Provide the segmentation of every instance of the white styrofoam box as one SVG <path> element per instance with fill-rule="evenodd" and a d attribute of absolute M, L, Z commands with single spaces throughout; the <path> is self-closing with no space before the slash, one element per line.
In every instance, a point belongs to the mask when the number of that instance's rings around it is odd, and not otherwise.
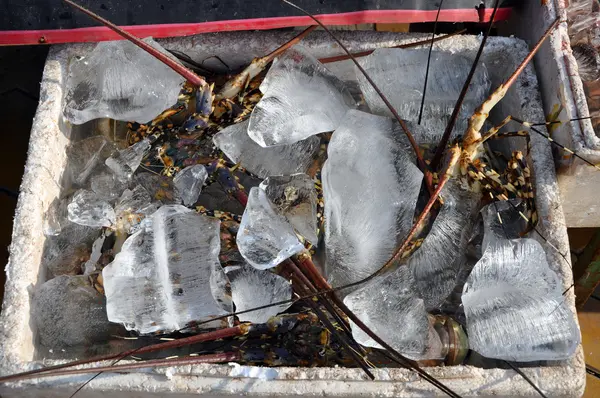
<path fill-rule="evenodd" d="M 565 121 L 589 116 L 589 112 L 582 81 L 579 76 L 577 63 L 572 53 L 568 31 L 565 0 L 552 0 L 547 2 L 533 1 L 523 1 L 519 7 L 515 7 L 513 16 L 504 27 L 504 33 L 513 33 L 522 38 L 530 45 L 536 42 L 550 24 L 559 18 L 561 22 L 550 38 L 539 51 L 534 61 L 539 78 L 545 114 L 550 116 L 561 104 L 564 108 L 558 119 Z M 597 198 L 600 194 L 600 171 L 576 158 L 555 147 L 554 152 L 558 165 L 558 181 L 567 227 L 600 227 L 600 203 Z M 555 125 L 551 133 L 552 137 L 593 163 L 600 163 L 600 138 L 596 136 L 590 119 L 570 121 L 561 125 Z M 548 131 L 542 127 L 543 132 Z"/>
<path fill-rule="evenodd" d="M 45 240 L 42 230 L 44 212 L 57 196 L 66 160 L 65 150 L 73 131 L 70 125 L 62 120 L 61 111 L 69 61 L 74 55 L 85 55 L 94 45 L 56 45 L 50 51 L 44 71 L 39 105 L 32 128 L 29 152 L 15 219 L 10 259 L 6 268 L 7 278 L 0 328 L 0 373 L 6 375 L 39 366 L 36 355 L 36 335 L 30 315 L 30 291 L 46 279 L 42 259 Z M 104 373 L 78 393 L 78 397 L 135 397 L 174 396 L 179 397 L 236 395 L 267 396 L 285 396 L 324 395 L 340 397 L 361 396 L 389 396 L 406 397 L 443 395 L 413 372 L 403 369 L 375 369 L 376 381 L 371 381 L 358 369 L 332 368 L 276 368 L 261 372 L 261 368 L 205 364 L 164 369 L 147 369 L 116 374 Z M 244 65 L 254 57 L 266 54 L 293 36 L 294 32 L 237 32 L 199 35 L 184 38 L 159 40 L 164 47 L 184 52 L 198 61 L 217 54 L 233 68 Z M 549 143 L 543 138 L 533 135 L 531 160 L 535 177 L 536 200 L 540 218 L 538 229 L 561 253 L 569 253 L 566 231 Z M 486 369 L 469 366 L 428 368 L 429 372 L 462 396 L 532 396 L 536 393 L 523 378 L 510 369 Z M 580 346 L 572 359 L 522 369 L 549 397 L 577 397 L 582 395 L 585 384 L 585 369 L 582 350 Z M 528 67 L 504 100 L 492 113 L 491 120 L 497 123 L 509 114 L 528 120 L 541 120 L 544 116 L 533 67 Z M 528 52 L 526 44 L 517 39 L 490 37 L 484 56 L 494 88 L 507 77 Z M 40 379 L 0 385 L 0 394 L 4 397 L 68 397 L 88 376 Z M 352 51 L 389 46 L 424 39 L 425 35 L 371 32 L 336 32 Z M 481 37 L 463 36 L 436 43 L 435 49 L 473 57 L 480 43 Z M 317 57 L 341 54 L 341 50 L 325 32 L 313 32 L 303 42 Z M 572 283 L 571 265 L 546 244 L 548 261 L 567 287 Z M 351 79 L 347 63 L 330 65 L 332 69 Z M 573 293 L 570 289 L 565 298 L 575 317 Z"/>

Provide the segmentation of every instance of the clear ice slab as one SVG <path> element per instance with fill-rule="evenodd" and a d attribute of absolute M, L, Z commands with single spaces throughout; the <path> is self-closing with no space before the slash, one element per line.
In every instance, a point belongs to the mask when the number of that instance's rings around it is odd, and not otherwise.
<path fill-rule="evenodd" d="M 521 362 L 545 360 L 564 360 L 572 356 L 580 342 L 580 335 L 575 319 L 575 315 L 568 307 L 562 294 L 562 286 L 558 277 L 550 268 L 542 244 L 532 239 L 507 239 L 495 234 L 501 229 L 493 225 L 498 223 L 494 203 L 481 210 L 484 217 L 485 233 L 489 237 L 484 245 L 484 252 L 482 257 L 472 270 L 463 289 L 462 301 L 467 321 L 467 331 L 471 349 L 486 357 Z M 497 202 L 496 206 L 508 206 L 507 202 Z"/>
<path fill-rule="evenodd" d="M 378 49 L 361 61 L 361 65 L 403 119 L 417 122 L 423 93 L 428 53 L 428 49 Z M 466 57 L 441 51 L 432 51 L 427 88 L 421 125 L 441 136 L 444 132 L 464 83 L 471 68 L 472 60 Z M 491 83 L 485 65 L 481 62 L 478 66 L 462 106 L 453 132 L 461 134 L 465 131 L 469 117 L 488 95 Z M 373 113 L 393 117 L 389 109 L 360 71 L 356 68 L 356 75 L 366 102 Z"/>
<path fill-rule="evenodd" d="M 322 175 L 325 219 L 326 276 L 332 286 L 340 286 L 363 279 L 377 270 L 390 258 L 398 244 L 411 228 L 416 204 L 423 176 L 398 143 L 391 119 L 358 111 L 352 110 L 344 118 L 342 125 L 334 132 L 328 148 L 328 158 L 323 167 Z"/>
<path fill-rule="evenodd" d="M 99 42 L 91 53 L 82 58 L 71 60 L 65 102 L 64 115 L 72 124 L 82 124 L 93 119 L 108 118 L 124 121 L 149 122 L 163 111 L 176 103 L 185 79 L 164 64 L 143 50 L 127 40 Z M 144 41 L 165 54 L 170 54 L 152 39 L 146 37 Z"/>
<path fill-rule="evenodd" d="M 315 246 L 317 243 L 317 195 L 314 182 L 307 174 L 295 174 L 290 176 L 272 176 L 267 178 L 260 184 L 260 188 L 266 192 L 268 198 L 275 207 L 278 213 L 285 216 L 297 233 Z"/>
<path fill-rule="evenodd" d="M 250 118 L 248 134 L 256 143 L 263 147 L 296 143 L 316 134 L 335 130 L 348 110 L 355 107 L 355 102 L 342 82 L 304 48 L 299 45 L 288 50 L 273 64 L 260 87 L 264 94 L 261 100 L 255 107 Z"/>
<path fill-rule="evenodd" d="M 465 252 L 479 204 L 479 196 L 464 190 L 454 181 L 450 180 L 445 186 L 440 195 L 444 203 L 431 228 L 420 247 L 411 255 L 406 264 L 411 271 L 414 281 L 414 288 L 417 296 L 423 300 L 428 311 L 439 308 L 456 286 L 458 276 L 466 261 Z"/>
<path fill-rule="evenodd" d="M 140 164 L 145 152 L 150 148 L 150 142 L 146 139 L 145 139 L 127 148 L 120 150 L 104 161 L 109 170 L 110 168 L 120 181 L 125 182 L 130 180 Z"/>
<path fill-rule="evenodd" d="M 287 175 L 307 172 L 318 153 L 320 145 L 320 139 L 315 135 L 291 144 L 263 148 L 251 139 L 248 135 L 248 120 L 236 124 L 232 125 L 222 130 L 213 137 L 214 144 L 234 163 L 238 163 L 252 173 L 260 178 L 265 178 L 271 175 Z"/>
<path fill-rule="evenodd" d="M 228 292 L 228 280 L 219 262 L 220 242 L 219 233 L 221 224 L 218 220 L 200 215 L 182 205 L 165 205 L 143 221 L 140 229 L 126 240 L 113 262 L 103 269 L 104 286 L 106 294 L 108 319 L 112 322 L 121 323 L 128 329 L 144 334 L 156 332 L 168 332 L 185 328 L 190 322 L 208 320 L 232 312 L 231 296 Z M 202 327 L 216 327 L 213 321 Z"/>
<path fill-rule="evenodd" d="M 68 165 L 67 166 L 70 171 L 72 181 L 77 185 L 83 186 L 90 177 L 94 174 L 102 167 L 104 162 L 116 149 L 115 145 L 104 137 L 99 135 L 84 139 L 80 141 L 72 143 L 67 150 Z"/>
<path fill-rule="evenodd" d="M 258 270 L 246 264 L 237 269 L 229 272 L 228 271 L 227 275 L 231 282 L 232 298 L 238 312 L 287 300 L 292 299 L 292 286 L 285 278 L 266 270 Z M 238 315 L 239 320 L 243 322 L 261 323 L 265 323 L 272 317 L 284 311 L 290 307 L 291 303 L 287 303 L 258 310 Z"/>
<path fill-rule="evenodd" d="M 272 268 L 293 255 L 301 251 L 305 248 L 299 241 L 292 227 L 284 216 L 278 214 L 264 191 L 258 187 L 253 187 L 250 191 L 247 205 L 243 214 L 236 240 L 240 253 L 249 264 L 260 270 Z"/>
<path fill-rule="evenodd" d="M 110 227 L 114 225 L 116 221 L 116 216 L 113 207 L 107 202 L 98 196 L 95 192 L 87 190 L 79 190 L 74 196 L 68 207 L 68 219 L 72 222 L 80 225 L 99 228 L 104 227 Z"/>
<path fill-rule="evenodd" d="M 376 278 L 363 287 L 351 293 L 344 298 L 344 302 L 356 316 L 387 343 L 399 352 L 413 359 L 438 359 L 442 357 L 442 343 L 440 337 L 430 324 L 423 300 L 417 297 L 413 289 L 414 282 L 410 270 L 403 266 L 388 274 Z M 352 335 L 359 344 L 366 346 L 378 348 L 383 348 L 353 323 L 352 326 Z"/>
<path fill-rule="evenodd" d="M 206 169 L 203 165 L 193 165 L 185 168 L 178 172 L 174 179 L 174 185 L 182 199 L 185 206 L 192 206 L 198 199 L 205 181 L 208 176 Z"/>

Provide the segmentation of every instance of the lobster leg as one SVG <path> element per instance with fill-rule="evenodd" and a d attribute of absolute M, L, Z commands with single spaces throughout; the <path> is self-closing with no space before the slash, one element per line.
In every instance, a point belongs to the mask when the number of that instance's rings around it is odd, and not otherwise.
<path fill-rule="evenodd" d="M 495 136 L 489 138 L 492 139 L 500 139 L 517 137 L 521 137 L 525 139 L 526 141 L 526 155 L 530 155 L 529 154 L 531 150 L 531 142 L 529 132 L 525 130 L 521 130 L 517 131 L 514 131 L 497 133 Z"/>
<path fill-rule="evenodd" d="M 245 88 L 250 80 L 251 80 L 263 71 L 269 63 L 270 63 L 279 55 L 289 48 L 296 44 L 317 27 L 318 26 L 314 25 L 309 27 L 295 37 L 266 56 L 261 58 L 255 58 L 242 72 L 235 76 L 227 82 L 225 84 L 217 94 L 216 99 L 218 100 L 235 97 L 239 92 Z"/>

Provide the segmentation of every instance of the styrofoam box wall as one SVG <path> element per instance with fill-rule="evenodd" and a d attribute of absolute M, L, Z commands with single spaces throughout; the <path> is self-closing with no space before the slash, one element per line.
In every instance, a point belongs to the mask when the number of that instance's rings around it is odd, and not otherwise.
<path fill-rule="evenodd" d="M 535 59 L 536 70 L 540 79 L 540 86 L 545 114 L 550 116 L 561 104 L 564 108 L 558 118 L 563 121 L 587 117 L 589 113 L 582 81 L 578 73 L 578 67 L 571 49 L 566 18 L 566 0 L 554 0 L 546 2 L 532 1 L 524 1 L 515 11 L 509 22 L 502 29 L 503 34 L 513 33 L 522 38 L 530 45 L 536 42 L 542 33 L 558 17 L 561 22 L 550 38 L 540 50 Z M 556 147 L 554 153 L 559 166 L 558 179 L 567 227 L 600 227 L 600 203 L 597 199 L 600 194 L 600 171 L 580 160 L 570 156 Z M 596 135 L 589 119 L 571 121 L 554 127 L 552 137 L 594 163 L 600 163 L 600 138 Z"/>
<path fill-rule="evenodd" d="M 61 118 L 62 102 L 69 61 L 74 55 L 85 55 L 94 45 L 57 45 L 50 50 L 44 72 L 39 105 L 32 128 L 29 152 L 15 218 L 10 260 L 6 268 L 7 282 L 0 326 L 0 369 L 2 374 L 9 374 L 35 367 L 35 332 L 30 317 L 30 291 L 45 280 L 42 258 L 45 239 L 42 230 L 44 213 L 52 201 L 57 198 L 66 160 L 65 150 L 74 129 Z M 379 369 L 374 371 L 377 381 L 369 381 L 359 369 L 331 368 L 276 368 L 263 373 L 257 368 L 232 365 L 195 365 L 164 369 L 150 369 L 118 374 L 103 374 L 78 393 L 78 397 L 154 397 L 163 396 L 190 397 L 200 394 L 211 396 L 229 395 L 282 396 L 326 395 L 339 397 L 362 396 L 384 396 L 407 397 L 441 395 L 436 389 L 410 371 L 402 369 Z M 256 32 L 252 33 L 226 33 L 199 35 L 186 38 L 159 40 L 167 48 L 182 51 L 198 61 L 212 55 L 219 55 L 233 68 L 243 65 L 254 57 L 266 54 L 292 37 L 293 33 Z M 569 253 L 568 244 L 550 147 L 546 140 L 534 135 L 532 139 L 532 160 L 540 221 L 538 228 L 561 253 Z M 456 366 L 432 368 L 427 370 L 462 396 L 535 396 L 535 391 L 512 370 Z M 575 397 L 582 395 L 585 383 L 583 352 L 580 346 L 572 359 L 539 367 L 530 367 L 523 370 L 548 396 Z M 509 114 L 528 120 L 543 120 L 544 115 L 535 75 L 530 65 L 491 116 L 492 121 L 498 122 Z M 483 58 L 495 87 L 510 74 L 527 53 L 527 44 L 517 39 L 490 37 Z M 4 398 L 37 396 L 62 398 L 70 395 L 88 376 L 52 378 L 0 385 L 0 393 Z M 422 39 L 427 36 L 406 34 L 367 32 L 339 32 L 340 39 L 352 50 L 391 46 Z M 473 57 L 480 43 L 480 37 L 464 36 L 441 41 L 435 45 L 435 49 Z M 341 54 L 341 49 L 323 32 L 313 32 L 303 42 L 317 57 Z M 562 279 L 565 288 L 572 284 L 571 266 L 553 249 L 546 245 L 549 263 Z M 348 61 L 329 66 L 344 78 L 352 78 Z M 570 290 L 564 298 L 575 314 L 573 294 Z"/>

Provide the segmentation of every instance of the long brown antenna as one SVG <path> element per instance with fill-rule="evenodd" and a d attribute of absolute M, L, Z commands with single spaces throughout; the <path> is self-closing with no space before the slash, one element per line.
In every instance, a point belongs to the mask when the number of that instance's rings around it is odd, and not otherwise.
<path fill-rule="evenodd" d="M 449 121 L 447 126 L 441 139 L 435 154 L 431 162 L 431 166 L 433 170 L 436 170 L 438 164 L 442 157 L 445 150 L 458 117 L 458 114 L 461 108 L 474 75 L 485 45 L 490 34 L 499 5 L 499 0 L 495 0 L 494 8 L 490 20 L 488 29 L 483 37 L 483 38 L 469 73 L 457 100 Z"/>

